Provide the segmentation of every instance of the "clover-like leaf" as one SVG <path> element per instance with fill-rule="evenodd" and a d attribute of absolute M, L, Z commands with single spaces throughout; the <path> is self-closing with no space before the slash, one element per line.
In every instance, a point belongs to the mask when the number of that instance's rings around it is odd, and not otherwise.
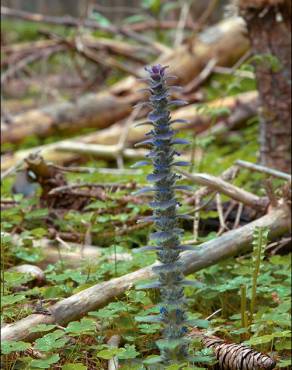
<path fill-rule="evenodd" d="M 30 365 L 31 365 L 32 368 L 45 369 L 51 368 L 51 364 L 52 365 L 58 362 L 60 358 L 59 354 L 54 354 L 44 359 L 33 360 Z"/>
<path fill-rule="evenodd" d="M 31 347 L 31 345 L 32 344 L 21 341 L 2 341 L 1 344 L 1 352 L 4 356 L 5 355 L 9 354 L 13 352 L 18 352 L 23 351 Z"/>

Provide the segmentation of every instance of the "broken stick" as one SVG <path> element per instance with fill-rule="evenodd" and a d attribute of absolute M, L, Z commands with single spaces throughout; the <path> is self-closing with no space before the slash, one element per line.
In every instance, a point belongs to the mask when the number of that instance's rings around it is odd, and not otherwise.
<path fill-rule="evenodd" d="M 256 195 L 238 187 L 227 182 L 219 178 L 212 175 L 200 173 L 195 174 L 191 174 L 183 170 L 176 170 L 181 174 L 192 181 L 200 185 L 207 186 L 215 191 L 221 192 L 231 198 L 247 205 L 253 208 L 264 211 L 268 205 L 268 201 L 266 198 L 262 198 Z"/>

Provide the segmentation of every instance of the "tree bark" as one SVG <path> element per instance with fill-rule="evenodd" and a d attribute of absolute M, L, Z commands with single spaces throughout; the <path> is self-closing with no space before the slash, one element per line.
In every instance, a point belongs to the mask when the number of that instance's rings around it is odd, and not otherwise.
<path fill-rule="evenodd" d="M 152 265 L 130 273 L 93 286 L 69 297 L 64 299 L 50 307 L 51 315 L 33 314 L 23 319 L 12 324 L 9 324 L 1 330 L 1 341 L 24 340 L 32 341 L 37 337 L 42 335 L 42 333 L 30 333 L 30 328 L 40 324 L 58 324 L 64 326 L 70 321 L 77 320 L 91 311 L 96 310 L 105 305 L 113 299 L 120 296 L 127 290 L 140 281 L 154 277 Z M 290 210 L 284 205 L 280 208 L 271 210 L 270 213 L 253 222 L 235 230 L 230 231 L 219 237 L 204 243 L 198 248 L 194 248 L 194 251 L 181 253 L 183 274 L 189 274 L 217 263 L 221 260 L 235 256 L 250 249 L 253 233 L 255 227 L 269 227 L 269 239 L 272 240 L 288 231 L 290 227 Z"/>
<path fill-rule="evenodd" d="M 73 102 L 59 103 L 39 109 L 30 110 L 13 118 L 12 123 L 1 131 L 1 143 L 18 143 L 28 136 L 35 135 L 42 137 L 58 132 L 76 132 L 83 128 L 104 128 L 125 117 L 131 112 L 132 105 L 143 98 L 143 94 L 137 91 L 145 85 L 133 77 L 129 77 L 116 84 L 108 90 L 102 93 L 85 95 Z M 230 18 L 201 33 L 198 37 L 191 39 L 189 43 L 178 48 L 172 52 L 159 58 L 158 63 L 169 65 L 170 73 L 177 76 L 179 83 L 185 84 L 198 75 L 211 58 L 216 58 L 218 66 L 231 65 L 248 49 L 249 44 L 245 36 L 243 21 L 238 18 Z"/>
<path fill-rule="evenodd" d="M 262 107 L 260 114 L 261 119 L 260 134 L 261 149 L 260 150 L 260 164 L 287 172 L 291 173 L 291 0 L 241 0 L 239 3 L 240 11 L 246 22 L 251 44 L 252 51 L 255 57 L 256 78 Z"/>

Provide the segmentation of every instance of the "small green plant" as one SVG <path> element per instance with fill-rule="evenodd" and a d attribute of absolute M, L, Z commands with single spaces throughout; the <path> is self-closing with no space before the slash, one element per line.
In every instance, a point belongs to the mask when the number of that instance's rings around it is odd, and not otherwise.
<path fill-rule="evenodd" d="M 253 320 L 256 301 L 257 285 L 258 278 L 260 271 L 261 265 L 264 258 L 265 248 L 267 244 L 269 230 L 266 228 L 262 228 L 258 227 L 254 230 L 252 246 L 253 245 L 252 263 L 253 261 L 252 284 L 251 296 L 250 309 L 250 325 L 252 324 Z"/>

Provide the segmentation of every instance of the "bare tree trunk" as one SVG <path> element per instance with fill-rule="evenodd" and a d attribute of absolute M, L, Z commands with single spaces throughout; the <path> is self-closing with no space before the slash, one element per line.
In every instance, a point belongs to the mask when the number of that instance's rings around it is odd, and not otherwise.
<path fill-rule="evenodd" d="M 291 62 L 291 0 L 240 0 L 239 3 L 241 14 L 245 20 L 247 25 L 252 51 L 255 56 L 263 56 L 259 60 L 255 59 L 257 83 L 262 107 L 260 114 L 261 118 L 260 137 L 261 146 L 260 153 L 260 160 L 261 164 L 291 173 Z"/>

